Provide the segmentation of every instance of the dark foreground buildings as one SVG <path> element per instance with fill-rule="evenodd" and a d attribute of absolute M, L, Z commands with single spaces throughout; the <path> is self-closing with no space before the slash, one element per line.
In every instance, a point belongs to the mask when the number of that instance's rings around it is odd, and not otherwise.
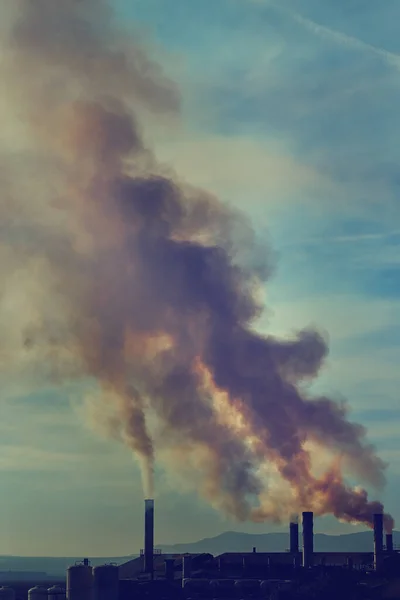
<path fill-rule="evenodd" d="M 146 499 L 144 550 L 139 557 L 119 566 L 111 564 L 92 568 L 88 560 L 68 568 L 66 582 L 49 590 L 42 586 L 37 586 L 29 591 L 29 600 L 117 600 L 180 600 L 197 599 L 246 600 L 361 600 L 400 599 L 400 554 L 394 549 L 392 535 L 384 536 L 382 515 L 378 514 L 374 516 L 374 552 L 314 552 L 313 513 L 307 512 L 302 514 L 302 543 L 299 545 L 299 526 L 297 522 L 290 523 L 287 552 L 267 553 L 254 551 L 247 553 L 226 553 L 215 557 L 209 554 L 189 555 L 163 555 L 154 551 L 154 502 Z M 26 590 L 0 588 L 0 600 L 25 600 L 28 595 Z"/>

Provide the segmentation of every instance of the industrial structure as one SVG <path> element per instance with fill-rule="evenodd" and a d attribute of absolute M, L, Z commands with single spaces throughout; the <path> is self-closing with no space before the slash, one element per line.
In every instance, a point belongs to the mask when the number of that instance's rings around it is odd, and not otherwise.
<path fill-rule="evenodd" d="M 145 515 L 144 554 L 144 571 L 150 575 L 152 579 L 154 570 L 153 568 L 154 552 L 154 499 L 145 499 Z"/>
<path fill-rule="evenodd" d="M 38 585 L 31 588 L 27 594 L 28 600 L 147 600 L 151 598 L 163 600 L 214 599 L 304 600 L 346 597 L 361 600 L 400 598 L 400 555 L 394 550 L 392 533 L 388 532 L 384 541 L 383 514 L 375 514 L 373 521 L 373 552 L 316 552 L 314 548 L 314 516 L 312 512 L 303 512 L 302 517 L 302 544 L 300 548 L 298 518 L 292 518 L 289 527 L 289 543 L 287 552 L 257 552 L 256 547 L 247 553 L 225 553 L 219 556 L 207 554 L 164 555 L 154 550 L 154 499 L 146 499 L 144 521 L 144 548 L 139 557 L 121 565 L 109 564 L 92 567 L 88 559 L 70 566 L 67 571 L 65 585 L 54 585 L 49 588 Z M 11 588 L 2 587 L 0 591 L 0 600 L 25 600 Z"/>

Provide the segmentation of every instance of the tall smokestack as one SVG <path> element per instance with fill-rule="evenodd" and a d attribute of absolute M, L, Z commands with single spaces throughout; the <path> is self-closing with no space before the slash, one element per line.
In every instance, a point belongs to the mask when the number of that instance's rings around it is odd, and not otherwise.
<path fill-rule="evenodd" d="M 290 553 L 293 554 L 298 554 L 299 550 L 299 528 L 297 518 L 296 520 L 292 519 L 290 523 L 290 530 L 289 528 L 290 536 Z"/>
<path fill-rule="evenodd" d="M 145 526 L 144 549 L 144 571 L 150 574 L 153 578 L 153 570 L 154 548 L 154 499 L 145 499 Z"/>
<path fill-rule="evenodd" d="M 383 513 L 375 513 L 373 516 L 374 538 L 374 564 L 375 570 L 379 571 L 382 565 L 383 555 Z"/>
<path fill-rule="evenodd" d="M 302 515 L 303 539 L 303 568 L 309 568 L 313 566 L 313 555 L 314 551 L 313 542 L 313 512 L 303 512 Z"/>
<path fill-rule="evenodd" d="M 388 553 L 392 553 L 393 551 L 393 535 L 390 533 L 386 534 L 386 550 Z"/>

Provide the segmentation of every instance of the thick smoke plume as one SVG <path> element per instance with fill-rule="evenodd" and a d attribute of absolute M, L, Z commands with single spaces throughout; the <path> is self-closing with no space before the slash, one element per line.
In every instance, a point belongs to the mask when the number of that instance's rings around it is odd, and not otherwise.
<path fill-rule="evenodd" d="M 384 465 L 366 440 L 364 428 L 348 420 L 345 406 L 325 397 L 309 397 L 304 384 L 316 377 L 327 353 L 326 341 L 317 331 L 305 330 L 289 341 L 257 334 L 251 326 L 261 313 L 260 290 L 270 272 L 268 255 L 261 254 L 248 221 L 208 194 L 185 186 L 156 160 L 144 142 L 138 122 L 152 112 L 155 118 L 179 113 L 179 97 L 175 88 L 134 40 L 119 34 L 107 6 L 99 0 L 15 0 L 11 5 L 1 64 L 5 100 L 1 108 L 5 128 L 12 131 L 1 157 L 1 273 L 3 278 L 2 327 L 9 337 L 0 355 L 3 367 L 15 357 L 25 366 L 28 355 L 42 359 L 41 375 L 60 381 L 73 379 L 98 382 L 102 394 L 95 404 L 96 418 L 132 449 L 142 463 L 147 494 L 151 493 L 155 453 L 173 471 L 194 472 L 199 491 L 212 505 L 241 520 L 285 519 L 298 510 L 312 510 L 319 515 L 331 513 L 344 520 L 372 524 L 372 514 L 383 510 L 381 503 L 369 501 L 365 491 L 345 484 L 343 471 L 379 487 L 384 481 Z M 10 323 L 4 309 L 21 288 L 26 292 L 19 336 Z M 317 475 L 312 463 L 314 448 L 325 448 L 331 458 L 329 467 Z M 387 530 L 393 527 L 392 517 L 385 515 Z"/>

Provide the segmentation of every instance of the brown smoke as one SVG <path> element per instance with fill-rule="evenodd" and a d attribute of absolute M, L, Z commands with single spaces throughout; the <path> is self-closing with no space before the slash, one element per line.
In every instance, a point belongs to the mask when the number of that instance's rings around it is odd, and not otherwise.
<path fill-rule="evenodd" d="M 136 42 L 119 35 L 106 5 L 99 0 L 17 0 L 2 64 L 4 85 L 7 90 L 7 118 L 19 123 L 17 148 L 2 163 L 6 183 L 1 198 L 2 239 L 1 244 L 2 273 L 11 281 L 22 267 L 33 269 L 42 291 L 30 296 L 30 313 L 24 316 L 24 353 L 35 353 L 52 366 L 43 374 L 60 379 L 90 378 L 101 386 L 103 402 L 97 404 L 98 417 L 107 421 L 110 433 L 124 441 L 141 459 L 150 494 L 155 452 L 168 459 L 167 466 L 194 472 L 198 489 L 212 504 L 239 519 L 283 519 L 300 510 L 313 510 L 318 514 L 332 513 L 343 520 L 372 524 L 372 514 L 383 509 L 380 503 L 368 501 L 366 491 L 345 485 L 341 465 L 372 485 L 384 484 L 384 465 L 367 442 L 364 428 L 347 420 L 346 407 L 326 397 L 309 398 L 302 383 L 316 377 L 327 352 L 326 340 L 316 331 L 304 330 L 291 342 L 257 334 L 251 327 L 263 308 L 256 298 L 271 269 L 246 219 L 207 194 L 184 186 L 159 165 L 146 147 L 137 123 L 144 110 L 170 114 L 179 110 L 179 99 L 174 87 Z M 309 442 L 327 449 L 333 457 L 329 468 L 321 475 L 314 474 Z M 281 498 L 274 487 L 279 478 L 286 494 Z M 391 530 L 393 519 L 386 514 L 386 527 Z"/>

